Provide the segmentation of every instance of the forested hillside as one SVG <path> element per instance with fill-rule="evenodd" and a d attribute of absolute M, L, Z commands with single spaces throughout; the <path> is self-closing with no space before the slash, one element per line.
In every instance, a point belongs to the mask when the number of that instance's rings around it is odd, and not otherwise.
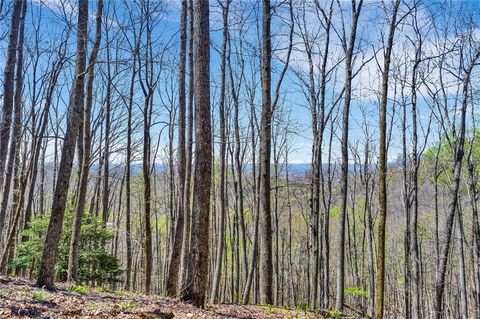
<path fill-rule="evenodd" d="M 0 77 L 1 81 L 0 166 L 0 316 L 17 316 L 153 318 L 162 316 L 219 318 L 344 317 L 375 318 L 480 318 L 480 222 L 478 214 L 480 163 L 479 109 L 480 1 L 392 0 L 374 1 L 300 0 L 0 0 Z M 78 308 L 78 301 L 92 302 L 95 309 Z M 61 300 L 78 310 L 70 313 Z"/>

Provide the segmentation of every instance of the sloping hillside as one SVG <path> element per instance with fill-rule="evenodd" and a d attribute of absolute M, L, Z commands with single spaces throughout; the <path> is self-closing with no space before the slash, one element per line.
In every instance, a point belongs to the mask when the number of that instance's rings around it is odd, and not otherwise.
<path fill-rule="evenodd" d="M 263 318 L 267 319 L 282 318 L 323 318 L 318 314 L 295 310 L 290 310 L 260 306 L 220 305 L 209 306 L 204 310 L 196 308 L 191 305 L 175 300 L 120 291 L 116 292 L 108 292 L 84 286 L 70 286 L 60 285 L 56 292 L 47 291 L 34 286 L 33 282 L 16 278 L 0 277 L 0 318 L 37 318 L 41 319 L 56 318 L 153 318 L 165 319 L 178 318 L 225 318 L 236 319 Z"/>

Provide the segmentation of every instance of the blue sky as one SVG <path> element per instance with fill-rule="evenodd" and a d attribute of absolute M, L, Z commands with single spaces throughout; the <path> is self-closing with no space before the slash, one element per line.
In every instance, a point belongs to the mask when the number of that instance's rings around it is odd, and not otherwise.
<path fill-rule="evenodd" d="M 378 115 L 378 92 L 380 80 L 379 65 L 383 64 L 382 51 L 382 38 L 387 31 L 383 6 L 377 2 L 365 1 L 359 23 L 356 71 L 363 62 L 368 60 L 355 79 L 351 115 L 350 141 L 362 151 L 364 141 L 363 120 L 364 112 L 373 138 L 372 144 L 376 146 Z M 161 78 L 154 100 L 155 117 L 152 131 L 153 145 L 161 145 L 157 160 L 164 161 L 168 137 L 165 123 L 168 119 L 168 111 L 176 97 L 176 81 L 175 74 L 178 52 L 179 1 L 169 0 L 156 19 L 154 47 L 160 52 L 166 48 L 162 63 L 156 69 Z M 299 36 L 294 35 L 295 49 L 292 54 L 291 66 L 282 85 L 278 116 L 282 114 L 290 119 L 288 141 L 291 151 L 288 161 L 296 163 L 309 163 L 311 156 L 311 119 L 308 102 L 300 91 L 297 73 L 306 71 L 305 52 Z M 34 49 L 34 29 L 41 14 L 42 19 L 39 33 L 41 49 L 47 51 L 42 57 L 41 69 L 48 68 L 52 58 L 48 50 L 57 47 L 69 23 L 74 26 L 76 19 L 76 2 L 67 0 L 65 8 L 60 10 L 60 0 L 35 0 L 29 9 L 27 20 L 27 47 Z M 418 14 L 419 24 L 424 24 L 423 28 L 425 55 L 435 55 L 439 45 L 444 39 L 433 31 L 429 18 L 433 11 L 436 15 L 436 24 L 452 28 L 445 31 L 445 37 L 455 38 L 455 32 L 466 28 L 466 14 L 479 11 L 480 3 L 476 1 L 459 1 L 441 5 L 436 2 L 426 2 Z M 259 70 L 258 54 L 260 49 L 258 42 L 256 17 L 253 8 L 260 8 L 255 0 L 248 1 L 233 1 L 230 20 L 232 45 L 240 46 L 238 27 L 239 16 L 244 16 L 245 25 L 241 32 L 245 53 L 246 65 L 245 76 L 250 79 L 255 76 L 257 83 L 256 102 L 258 118 L 260 113 Z M 341 89 L 343 84 L 342 52 L 338 35 L 341 30 L 340 9 L 335 5 L 334 9 L 332 38 L 328 66 L 332 68 L 338 63 L 327 86 L 327 102 L 331 102 Z M 220 59 L 217 49 L 221 42 L 221 13 L 216 1 L 211 1 L 211 57 L 212 109 L 215 116 L 218 111 L 218 91 L 220 67 Z M 284 64 L 278 60 L 285 57 L 288 26 L 287 22 L 288 12 L 286 6 L 277 7 L 272 22 L 272 39 L 274 51 L 272 91 L 276 84 L 279 72 Z M 118 53 L 120 58 L 128 58 L 128 49 L 118 27 L 125 22 L 127 12 L 123 1 L 105 0 L 105 12 L 112 29 L 110 36 L 119 46 Z M 414 36 L 408 17 L 397 31 L 393 55 L 394 65 L 402 65 L 401 61 L 412 61 L 414 51 L 409 40 Z M 71 81 L 75 40 L 73 27 L 68 46 L 70 67 L 62 73 L 60 90 L 55 103 L 62 124 Z M 309 33 L 318 34 L 318 45 L 314 59 L 318 61 L 322 52 L 324 34 L 311 2 L 307 2 L 306 19 Z M 425 85 L 419 89 L 418 112 L 421 126 L 427 126 L 431 112 L 431 98 Z M 400 106 L 396 105 L 389 159 L 396 159 L 401 150 Z M 115 84 L 120 92 L 127 92 L 130 76 L 129 65 L 127 61 L 115 71 Z M 241 120 L 242 132 L 246 132 L 250 112 L 244 85 L 241 92 Z M 429 74 L 425 79 L 431 89 L 438 85 L 438 73 L 433 65 L 425 66 Z M 101 111 L 104 84 L 97 80 L 96 87 L 95 116 Z M 445 79 L 449 84 L 449 96 L 453 101 L 459 82 L 453 76 L 445 75 Z M 339 157 L 339 138 L 342 132 L 337 127 L 333 140 L 333 162 Z M 350 24 L 349 1 L 341 1 L 347 31 Z M 124 107 L 120 106 L 115 114 L 118 119 L 118 136 L 122 136 L 120 125 L 124 119 Z M 122 161 L 122 138 L 118 138 L 115 145 L 119 151 L 113 155 L 115 161 Z M 92 38 L 95 13 L 95 1 L 90 2 L 90 29 Z M 105 58 L 104 42 L 97 73 L 105 72 Z M 452 71 L 459 60 L 453 52 L 447 61 Z M 143 98 L 138 88 L 135 97 L 138 108 L 136 112 L 138 117 Z M 428 144 L 435 143 L 437 134 L 434 120 Z M 3 34 L 8 28 L 8 19 L 4 19 L 0 25 Z M 392 99 L 395 91 L 392 79 L 389 94 Z M 232 55 L 233 67 L 238 68 L 237 59 Z M 25 98 L 27 106 L 32 99 L 27 92 Z M 340 102 L 333 114 L 342 111 Z M 1 47 L 6 48 L 6 37 L 0 43 Z M 300 2 L 295 1 L 295 10 L 299 10 Z M 0 63 L 4 63 L 4 53 L 0 57 Z M 405 4 L 401 9 L 402 13 L 407 9 Z M 478 29 L 473 27 L 474 38 Z M 400 67 L 395 74 L 405 70 Z M 117 97 L 115 101 L 121 104 L 121 99 Z M 393 102 L 389 106 L 391 116 Z M 324 6 L 328 1 L 319 1 Z M 133 2 L 128 2 L 129 6 L 133 8 Z M 407 121 L 407 132 L 411 123 Z M 140 134 L 136 139 L 141 142 Z M 326 139 L 330 133 L 328 127 Z"/>

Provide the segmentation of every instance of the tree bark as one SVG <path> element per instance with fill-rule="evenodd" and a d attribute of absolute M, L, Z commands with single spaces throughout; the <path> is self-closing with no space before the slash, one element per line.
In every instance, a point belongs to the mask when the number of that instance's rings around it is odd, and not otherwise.
<path fill-rule="evenodd" d="M 14 1 L 10 27 L 7 55 L 4 71 L 4 83 L 2 113 L 2 118 L 0 126 L 0 190 L 3 190 L 4 182 L 5 169 L 9 145 L 14 99 L 14 91 L 15 69 L 17 54 L 18 34 L 21 14 L 26 1 L 22 0 Z M 2 210 L 0 214 L 0 231 L 3 230 L 5 219 L 5 214 Z"/>
<path fill-rule="evenodd" d="M 454 155 L 453 172 L 451 180 L 452 186 L 450 193 L 450 203 L 448 207 L 446 224 L 445 229 L 446 237 L 445 242 L 441 246 L 440 251 L 438 268 L 435 283 L 435 305 L 434 310 L 436 319 L 442 318 L 443 310 L 443 295 L 445 287 L 446 276 L 448 260 L 450 249 L 455 214 L 459 200 L 458 196 L 460 185 L 461 172 L 464 153 L 464 147 L 466 127 L 466 115 L 469 99 L 468 100 L 471 74 L 476 63 L 480 56 L 480 50 L 477 50 L 474 57 L 465 73 L 463 81 L 462 102 L 460 113 L 460 128 L 454 144 Z"/>
<path fill-rule="evenodd" d="M 88 34 L 88 0 L 79 0 L 78 15 L 77 47 L 75 81 L 74 81 L 68 109 L 67 126 L 62 149 L 62 155 L 58 171 L 58 175 L 54 193 L 50 220 L 48 228 L 39 270 L 37 281 L 37 286 L 54 289 L 54 282 L 55 266 L 57 259 L 59 243 L 61 234 L 68 192 L 73 160 L 75 151 L 75 145 L 78 133 L 84 97 L 84 84 L 86 61 L 86 50 Z"/>
<path fill-rule="evenodd" d="M 271 21 L 270 6 L 270 0 L 263 0 L 263 10 L 262 21 L 263 25 L 262 32 L 262 46 L 261 67 L 262 81 L 261 79 L 262 102 L 262 109 L 260 131 L 260 180 L 259 199 L 260 209 L 259 213 L 260 219 L 260 256 L 259 260 L 260 282 L 260 302 L 263 304 L 273 304 L 273 269 L 272 246 L 272 222 L 270 196 L 270 169 L 271 147 L 271 120 L 272 116 L 271 103 L 271 44 L 270 25 Z"/>
<path fill-rule="evenodd" d="M 375 315 L 375 319 L 382 319 L 384 315 L 384 303 L 385 259 L 385 238 L 387 210 L 387 187 L 386 183 L 387 171 L 387 140 L 386 123 L 388 96 L 389 73 L 390 69 L 391 55 L 396 27 L 397 13 L 401 0 L 395 0 L 391 17 L 387 42 L 384 55 L 384 62 L 382 74 L 381 99 L 379 109 L 380 141 L 379 139 L 379 212 L 378 235 L 376 262 L 375 295 L 374 297 Z"/>
<path fill-rule="evenodd" d="M 209 224 L 212 160 L 211 123 L 210 104 L 210 60 L 209 11 L 209 0 L 194 0 L 194 55 L 195 77 L 194 83 L 195 111 L 195 139 L 196 143 L 192 222 L 192 246 L 191 257 L 192 283 L 188 285 L 183 295 L 183 300 L 191 300 L 196 307 L 204 307 L 206 293 L 208 274 L 209 244 Z"/>
<path fill-rule="evenodd" d="M 96 33 L 94 45 L 89 60 L 89 64 L 86 71 L 88 79 L 86 91 L 86 100 L 83 112 L 83 136 L 78 138 L 83 138 L 83 154 L 82 158 L 80 178 L 78 194 L 75 213 L 73 223 L 68 262 L 67 277 L 68 281 L 78 282 L 79 254 L 80 234 L 82 221 L 85 208 L 91 153 L 91 129 L 90 125 L 91 117 L 91 112 L 93 101 L 93 84 L 95 76 L 94 71 L 96 61 L 101 41 L 103 4 L 103 0 L 97 0 L 96 25 Z"/>
<path fill-rule="evenodd" d="M 16 159 L 19 155 L 20 144 L 20 140 L 22 132 L 22 117 L 23 111 L 22 98 L 24 77 L 23 76 L 23 62 L 24 60 L 23 55 L 25 19 L 27 5 L 26 1 L 18 1 L 23 3 L 19 24 L 18 39 L 18 55 L 16 58 L 16 78 L 14 100 L 14 123 L 12 133 L 12 137 L 9 142 L 9 152 L 8 161 L 6 167 L 6 172 L 3 183 L 3 187 L 2 200 L 0 210 L 0 216 L 6 216 L 7 209 L 9 198 L 12 178 Z M 0 232 L 2 229 L 0 224 L 0 226 Z"/>
<path fill-rule="evenodd" d="M 189 268 L 190 238 L 191 230 L 191 211 L 190 206 L 191 196 L 190 187 L 191 189 L 192 161 L 193 138 L 194 112 L 193 104 L 194 98 L 194 74 L 193 51 L 194 16 L 193 9 L 193 0 L 189 0 L 189 4 L 188 8 L 189 14 L 189 31 L 188 58 L 189 64 L 188 105 L 187 129 L 186 136 L 186 161 L 183 200 L 183 209 L 185 217 L 183 235 L 180 268 L 179 288 L 183 289 L 186 285 Z"/>
<path fill-rule="evenodd" d="M 352 0 L 352 23 L 348 45 L 345 36 L 343 39 L 343 45 L 345 53 L 345 93 L 343 109 L 341 148 L 342 157 L 341 172 L 341 196 L 339 216 L 339 221 L 340 225 L 338 235 L 338 241 L 337 290 L 336 309 L 342 311 L 344 303 L 345 277 L 345 226 L 347 211 L 348 185 L 349 164 L 348 161 L 348 142 L 350 106 L 352 97 L 352 93 L 353 67 L 352 63 L 355 45 L 357 24 L 363 1 L 364 0 L 360 0 L 357 7 L 356 1 Z"/>
<path fill-rule="evenodd" d="M 131 175 L 132 141 L 132 124 L 135 83 L 135 79 L 137 75 L 137 64 L 136 64 L 139 47 L 139 40 L 135 46 L 132 59 L 133 59 L 133 64 L 131 77 L 130 81 L 129 96 L 127 108 L 127 137 L 126 156 L 125 179 L 126 198 L 125 201 L 125 213 L 126 217 L 125 226 L 126 260 L 125 279 L 125 284 L 124 286 L 126 290 L 131 290 L 131 284 L 132 260 L 133 259 L 131 233 Z"/>
<path fill-rule="evenodd" d="M 185 122 L 186 100 L 185 80 L 187 33 L 187 0 L 182 0 L 181 5 L 180 40 L 179 82 L 179 92 L 178 144 L 177 150 L 178 166 L 178 175 L 177 179 L 178 187 L 178 209 L 172 250 L 170 256 L 170 263 L 167 278 L 166 287 L 167 295 L 172 296 L 177 296 L 180 268 L 180 260 L 182 248 L 185 216 L 184 197 L 186 162 L 185 133 L 186 128 Z"/>
<path fill-rule="evenodd" d="M 221 4 L 222 8 L 223 24 L 223 36 L 221 54 L 221 78 L 219 104 L 220 148 L 220 171 L 219 200 L 220 217 L 219 228 L 217 238 L 218 239 L 216 252 L 215 267 L 213 275 L 212 290 L 210 303 L 214 304 L 217 299 L 218 290 L 220 282 L 221 270 L 223 259 L 223 255 L 225 248 L 225 221 L 228 207 L 226 203 L 226 147 L 227 141 L 225 124 L 226 120 L 225 109 L 226 61 L 228 34 L 228 19 L 230 0 L 226 0 L 224 4 Z M 230 85 L 234 85 L 232 82 Z"/>

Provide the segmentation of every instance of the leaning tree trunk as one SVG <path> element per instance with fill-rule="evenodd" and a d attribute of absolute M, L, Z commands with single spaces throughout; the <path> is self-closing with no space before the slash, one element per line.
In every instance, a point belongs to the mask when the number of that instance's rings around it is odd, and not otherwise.
<path fill-rule="evenodd" d="M 86 63 L 86 52 L 88 33 L 88 0 L 79 0 L 78 17 L 77 45 L 75 78 L 69 102 L 66 133 L 65 134 L 60 163 L 58 170 L 58 175 L 53 196 L 51 215 L 47 232 L 36 285 L 50 289 L 54 288 L 55 265 L 57 260 L 58 251 L 64 216 L 75 149 L 75 145 L 81 120 L 84 96 L 84 83 Z"/>
<path fill-rule="evenodd" d="M 4 180 L 5 168 L 8 151 L 10 135 L 12 117 L 14 98 L 14 84 L 18 37 L 19 26 L 22 9 L 27 2 L 23 0 L 14 1 L 13 10 L 11 18 L 9 41 L 7 52 L 7 57 L 4 72 L 2 116 L 2 120 L 0 124 L 0 190 L 3 190 Z M 0 233 L 3 229 L 5 218 L 5 213 L 0 213 Z"/>
<path fill-rule="evenodd" d="M 11 184 L 14 168 L 14 164 L 18 155 L 20 146 L 20 141 L 22 130 L 22 124 L 21 126 L 23 107 L 22 102 L 23 80 L 23 48 L 24 38 L 25 18 L 27 3 L 23 2 L 21 15 L 19 24 L 18 39 L 18 56 L 16 59 L 17 63 L 16 78 L 16 84 L 14 100 L 14 123 L 12 133 L 12 137 L 10 141 L 8 163 L 7 161 L 5 178 L 3 181 L 3 187 L 2 200 L 0 210 L 0 216 L 6 216 L 7 208 L 9 199 Z"/>
<path fill-rule="evenodd" d="M 40 202 L 39 212 L 44 213 L 44 189 L 43 189 L 45 177 L 45 161 L 46 143 L 44 140 L 45 133 L 47 129 L 50 109 L 52 104 L 53 96 L 62 67 L 66 60 L 65 58 L 67 45 L 64 45 L 57 61 L 54 62 L 50 75 L 43 104 L 44 104 L 39 124 L 39 128 L 35 130 L 37 136 L 34 140 L 32 150 L 33 165 L 31 175 L 29 192 L 26 201 L 26 205 L 23 224 L 23 229 L 27 228 L 32 215 L 32 208 L 34 201 L 34 194 L 37 189 L 35 188 L 38 172 L 38 162 L 41 157 L 41 179 Z M 28 241 L 28 236 L 23 236 L 22 241 Z"/>
<path fill-rule="evenodd" d="M 9 155 L 5 180 L 3 196 L 1 206 L 1 215 L 5 216 L 6 214 L 10 191 L 11 182 L 14 171 L 18 169 L 20 147 L 22 135 L 22 121 L 23 111 L 22 98 L 24 77 L 23 76 L 23 53 L 24 33 L 26 9 L 27 5 L 24 1 L 20 20 L 18 46 L 17 69 L 17 74 L 14 101 L 15 106 L 14 115 L 14 122 L 12 134 L 12 139 L 10 140 Z M 10 232 L 6 239 L 5 245 L 0 263 L 0 272 L 4 273 L 8 254 L 13 244 L 13 237 L 17 235 L 17 224 L 20 213 L 13 209 L 14 219 L 13 226 L 10 227 Z M 18 200 L 18 187 L 16 187 L 18 183 L 14 183 L 14 192 L 15 190 L 14 198 Z M 21 192 L 25 192 L 23 188 Z M 15 207 L 15 202 L 13 206 Z"/>
<path fill-rule="evenodd" d="M 464 147 L 466 127 L 466 114 L 469 101 L 468 99 L 469 95 L 471 74 L 476 63 L 480 56 L 480 50 L 477 50 L 475 56 L 466 72 L 463 82 L 463 95 L 460 118 L 460 128 L 454 144 L 454 152 L 453 174 L 451 179 L 452 185 L 450 193 L 450 203 L 448 208 L 445 231 L 446 235 L 445 241 L 440 250 L 438 270 L 436 275 L 435 288 L 435 305 L 434 310 L 436 319 L 441 319 L 443 312 L 443 295 L 445 286 L 447 267 L 454 221 L 459 199 L 458 196 L 460 185 L 461 171 L 464 154 Z"/>

